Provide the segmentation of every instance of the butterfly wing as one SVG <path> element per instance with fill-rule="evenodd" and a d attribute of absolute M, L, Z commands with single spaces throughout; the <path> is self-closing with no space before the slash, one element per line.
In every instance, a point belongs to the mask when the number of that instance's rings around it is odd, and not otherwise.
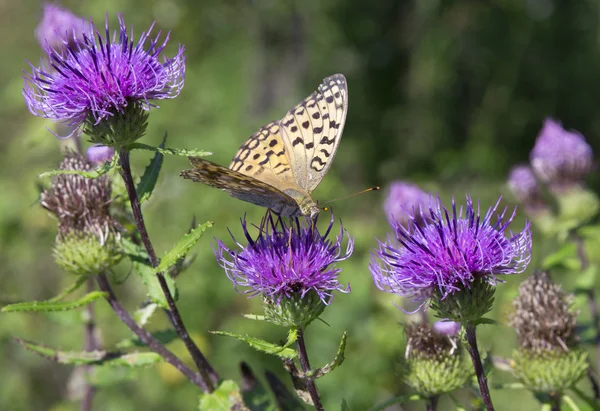
<path fill-rule="evenodd" d="M 281 129 L 284 145 L 287 151 L 294 179 L 297 185 L 310 194 L 319 184 L 330 167 L 340 143 L 348 108 L 348 94 L 346 78 L 341 74 L 336 74 L 324 79 L 322 83 L 315 92 L 289 111 L 284 118 L 280 120 Z"/>
<path fill-rule="evenodd" d="M 180 175 L 185 178 L 227 191 L 231 196 L 257 205 L 273 209 L 276 213 L 280 213 L 285 210 L 287 215 L 292 209 L 299 209 L 295 200 L 271 185 L 257 179 L 198 157 L 188 157 L 195 169 L 182 171 Z"/>

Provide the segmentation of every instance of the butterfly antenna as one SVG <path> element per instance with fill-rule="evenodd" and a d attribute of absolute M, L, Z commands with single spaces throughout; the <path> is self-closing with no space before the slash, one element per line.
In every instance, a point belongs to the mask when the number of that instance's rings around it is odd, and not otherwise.
<path fill-rule="evenodd" d="M 380 186 L 375 186 L 343 197 L 330 200 L 322 204 L 328 204 L 332 202 L 347 199 L 367 192 L 380 190 Z M 322 208 L 325 212 L 329 210 L 329 207 L 324 207 Z"/>

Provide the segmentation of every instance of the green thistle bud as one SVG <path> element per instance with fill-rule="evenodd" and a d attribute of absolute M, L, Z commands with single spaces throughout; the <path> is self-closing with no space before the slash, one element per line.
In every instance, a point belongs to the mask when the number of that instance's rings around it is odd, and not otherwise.
<path fill-rule="evenodd" d="M 520 285 L 518 297 L 512 302 L 515 310 L 510 319 L 510 325 L 514 327 L 518 336 L 520 348 L 513 353 L 512 365 L 515 376 L 533 392 L 559 393 L 569 388 L 585 375 L 588 367 L 587 353 L 579 347 L 578 337 L 575 332 L 577 313 L 573 308 L 573 296 L 565 293 L 559 285 L 553 283 L 546 272 L 536 272 Z"/>
<path fill-rule="evenodd" d="M 577 227 L 593 218 L 598 212 L 600 208 L 600 201 L 594 192 L 585 189 L 581 185 L 577 185 L 564 192 L 557 193 L 556 197 L 559 207 L 559 213 L 558 220 L 561 228 L 568 229 Z"/>
<path fill-rule="evenodd" d="M 566 352 L 557 350 L 553 351 L 539 352 L 525 349 L 515 350 L 511 364 L 515 376 L 526 386 L 531 390 L 537 392 L 552 393 L 563 392 L 573 386 L 580 379 L 585 375 L 589 365 L 588 360 L 588 355 L 583 349 L 577 348 Z"/>
<path fill-rule="evenodd" d="M 443 297 L 439 291 L 436 291 L 432 299 L 431 308 L 436 312 L 436 316 L 460 323 L 464 325 L 469 324 L 474 324 L 481 318 L 491 310 L 493 305 L 495 288 L 483 279 L 476 279 L 469 288 L 464 287 L 450 295 Z"/>
<path fill-rule="evenodd" d="M 289 297 L 281 298 L 278 302 L 266 298 L 262 301 L 266 319 L 272 323 L 278 325 L 288 328 L 295 327 L 305 327 L 314 320 L 318 318 L 320 314 L 324 311 L 326 304 L 322 301 L 317 293 L 313 291 L 309 291 L 303 298 L 298 294 L 294 294 Z"/>
<path fill-rule="evenodd" d="M 56 263 L 67 272 L 77 275 L 95 275 L 106 271 L 120 262 L 122 255 L 119 245 L 119 236 L 111 232 L 108 227 L 98 227 L 94 230 L 76 231 L 74 230 L 68 233 L 64 233 L 58 236 L 53 252 Z"/>
<path fill-rule="evenodd" d="M 407 339 L 407 346 L 405 358 L 400 362 L 400 373 L 402 380 L 419 394 L 426 397 L 433 397 L 456 390 L 464 385 L 472 375 L 472 367 L 469 361 L 464 358 L 459 336 L 442 335 L 438 333 L 428 324 L 410 324 L 405 327 Z"/>
<path fill-rule="evenodd" d="M 113 147 L 125 147 L 133 143 L 145 135 L 148 123 L 149 112 L 138 104 L 129 104 L 123 108 L 123 112 L 117 111 L 102 120 L 98 124 L 93 114 L 89 115 L 85 122 L 84 132 L 89 135 L 93 143 Z"/>

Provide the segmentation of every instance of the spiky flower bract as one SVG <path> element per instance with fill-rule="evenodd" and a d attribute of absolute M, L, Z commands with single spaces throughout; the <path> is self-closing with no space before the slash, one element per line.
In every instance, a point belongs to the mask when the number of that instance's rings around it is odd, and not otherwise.
<path fill-rule="evenodd" d="M 425 303 L 435 295 L 437 299 L 443 300 L 459 291 L 469 289 L 478 279 L 488 284 L 495 284 L 499 275 L 507 275 L 519 273 L 525 270 L 531 258 L 531 232 L 529 222 L 522 231 L 515 234 L 507 230 L 516 216 L 516 209 L 507 215 L 507 208 L 498 211 L 500 200 L 481 217 L 479 205 L 475 208 L 472 199 L 467 196 L 465 208 L 458 209 L 453 200 L 450 212 L 440 200 L 436 206 L 420 212 L 424 224 L 417 224 L 415 216 L 407 228 L 397 223 L 393 225 L 395 238 L 379 243 L 379 249 L 373 252 L 370 267 L 374 282 L 380 290 L 408 297 L 418 302 Z M 444 316 L 443 318 L 456 319 Z"/>
<path fill-rule="evenodd" d="M 409 224 L 411 217 L 419 214 L 418 210 L 422 207 L 427 208 L 430 204 L 431 196 L 416 185 L 400 181 L 396 181 L 390 185 L 387 196 L 384 202 L 384 210 L 389 221 L 396 221 L 404 225 Z"/>
<path fill-rule="evenodd" d="M 42 47 L 62 48 L 65 44 L 73 43 L 82 37 L 83 32 L 89 30 L 89 22 L 71 12 L 70 10 L 60 7 L 54 4 L 46 3 L 44 6 L 42 19 L 36 29 L 35 34 L 38 41 Z"/>
<path fill-rule="evenodd" d="M 323 307 L 329 304 L 333 296 L 332 291 L 350 292 L 349 286 L 343 287 L 337 279 L 341 270 L 334 264 L 348 258 L 353 250 L 353 241 L 340 223 L 340 232 L 335 238 L 329 237 L 335 221 L 333 215 L 326 230 L 322 235 L 317 226 L 317 221 L 311 223 L 295 218 L 287 222 L 280 217 L 274 217 L 269 211 L 258 228 L 258 236 L 254 239 L 249 231 L 246 219 L 242 219 L 242 228 L 249 245 L 245 246 L 235 240 L 239 249 L 235 250 L 228 247 L 219 239 L 215 252 L 218 262 L 234 285 L 236 291 L 254 296 L 262 295 L 265 302 L 265 309 L 271 310 L 266 314 L 293 317 L 297 314 L 270 312 L 283 304 L 289 310 L 309 309 L 308 307 Z M 347 246 L 343 246 L 344 237 L 347 237 Z M 313 313 L 307 317 L 314 317 Z M 288 318 L 286 322 L 292 321 Z"/>
<path fill-rule="evenodd" d="M 465 385 L 469 378 L 473 374 L 469 362 L 464 359 L 460 339 L 457 335 L 447 335 L 439 333 L 429 324 L 406 324 L 405 329 L 407 344 L 405 356 L 400 365 L 400 374 L 405 383 L 411 387 L 419 394 L 426 397 L 432 397 L 453 391 Z"/>
<path fill-rule="evenodd" d="M 160 31 L 156 37 L 150 38 L 154 23 L 147 32 L 142 33 L 136 45 L 133 40 L 133 28 L 129 33 L 122 16 L 119 15 L 119 30 L 110 35 L 107 16 L 105 34 L 100 33 L 92 23 L 83 33 L 79 41 L 68 44 L 66 40 L 63 48 L 54 48 L 48 44 L 44 48 L 49 63 L 40 62 L 40 67 L 31 66 L 32 72 L 26 74 L 23 94 L 29 110 L 35 115 L 60 121 L 75 129 L 74 133 L 80 133 L 84 125 L 93 142 L 111 146 L 128 144 L 142 136 L 145 131 L 145 113 L 152 107 L 157 107 L 149 101 L 174 98 L 179 94 L 184 84 L 185 66 L 184 50 L 181 45 L 173 58 L 160 58 L 169 40 L 169 32 L 161 42 Z"/>
<path fill-rule="evenodd" d="M 553 282 L 546 272 L 536 272 L 520 285 L 518 297 L 512 302 L 515 310 L 510 319 L 510 324 L 516 330 L 520 348 L 513 353 L 512 367 L 515 374 L 530 390 L 547 393 L 561 392 L 573 386 L 585 373 L 588 367 L 587 354 L 580 346 L 576 331 L 577 311 L 573 308 L 574 298 L 563 291 L 561 287 Z"/>
<path fill-rule="evenodd" d="M 530 154 L 530 159 L 532 167 L 538 177 L 552 188 L 559 190 L 565 189 L 577 184 L 591 171 L 593 160 L 593 153 L 591 147 L 580 133 L 573 131 L 566 131 L 559 122 L 547 117 L 537 139 L 535 145 Z"/>

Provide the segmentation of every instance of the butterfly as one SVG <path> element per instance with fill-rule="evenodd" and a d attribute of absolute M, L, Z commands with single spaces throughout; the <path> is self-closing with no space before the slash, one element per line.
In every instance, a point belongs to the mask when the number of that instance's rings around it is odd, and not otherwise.
<path fill-rule="evenodd" d="M 309 195 L 314 191 L 330 168 L 340 142 L 346 118 L 348 105 L 348 94 L 346 78 L 341 74 L 336 74 L 324 79 L 315 92 L 294 107 L 281 119 L 270 123 L 262 127 L 248 139 L 239 149 L 228 168 L 198 157 L 188 157 L 194 168 L 180 173 L 182 177 L 227 191 L 232 197 L 261 206 L 269 208 L 279 215 L 292 217 L 305 216 L 315 219 L 320 210 L 317 204 Z"/>

